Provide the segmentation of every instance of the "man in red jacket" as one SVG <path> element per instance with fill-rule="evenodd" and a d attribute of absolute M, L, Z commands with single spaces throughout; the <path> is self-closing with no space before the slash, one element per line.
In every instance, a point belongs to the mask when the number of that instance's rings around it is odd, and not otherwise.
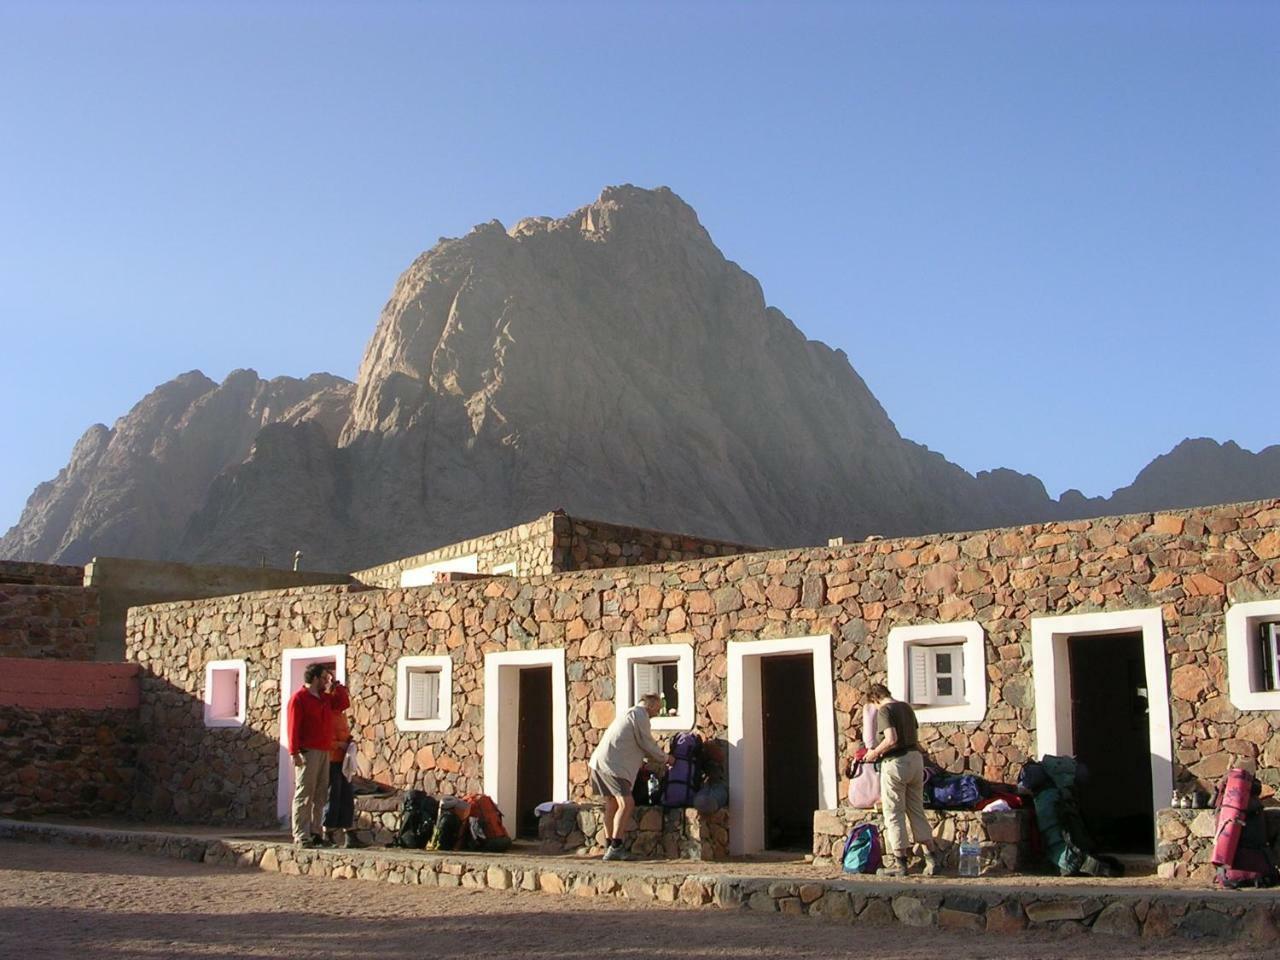
<path fill-rule="evenodd" d="M 301 847 L 331 846 L 321 835 L 324 805 L 328 790 L 329 754 L 333 738 L 332 710 L 346 710 L 350 699 L 344 687 L 334 680 L 330 664 L 312 663 L 305 669 L 303 686 L 290 699 L 288 707 L 288 747 L 295 769 L 295 786 L 292 810 L 292 829 L 294 841 Z"/>

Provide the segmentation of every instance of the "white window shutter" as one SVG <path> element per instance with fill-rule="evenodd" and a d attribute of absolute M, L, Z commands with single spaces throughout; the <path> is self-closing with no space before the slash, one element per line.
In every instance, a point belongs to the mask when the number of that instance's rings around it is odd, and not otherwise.
<path fill-rule="evenodd" d="M 909 681 L 907 696 L 908 702 L 925 705 L 932 703 L 934 698 L 930 683 L 931 661 L 930 652 L 927 647 L 911 645 L 908 649 L 910 662 Z"/>
<path fill-rule="evenodd" d="M 408 673 L 409 688 L 408 695 L 408 720 L 437 719 L 439 698 L 439 673 L 435 671 L 424 671 L 420 670 Z"/>
<path fill-rule="evenodd" d="M 634 687 L 632 700 L 638 702 L 641 697 L 647 694 L 656 694 L 661 695 L 661 668 L 658 664 L 642 663 L 634 663 L 633 668 L 633 681 Z"/>
<path fill-rule="evenodd" d="M 441 676 L 438 671 L 433 671 L 426 674 L 427 678 L 427 696 L 426 719 L 435 719 L 439 718 L 440 694 L 440 684 Z"/>

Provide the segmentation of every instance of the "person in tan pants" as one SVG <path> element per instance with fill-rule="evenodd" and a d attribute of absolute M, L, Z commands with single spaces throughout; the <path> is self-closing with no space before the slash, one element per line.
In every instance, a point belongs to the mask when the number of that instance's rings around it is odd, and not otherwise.
<path fill-rule="evenodd" d="M 868 700 L 877 705 L 876 726 L 877 743 L 863 758 L 869 762 L 880 761 L 881 802 L 885 826 L 885 864 L 881 872 L 888 877 L 906 875 L 911 846 L 906 840 L 908 824 L 912 842 L 924 846 L 925 874 L 931 876 L 939 873 L 938 847 L 926 818 L 923 804 L 924 762 L 918 744 L 916 717 L 910 705 L 895 699 L 883 684 L 874 684 L 868 688 Z"/>

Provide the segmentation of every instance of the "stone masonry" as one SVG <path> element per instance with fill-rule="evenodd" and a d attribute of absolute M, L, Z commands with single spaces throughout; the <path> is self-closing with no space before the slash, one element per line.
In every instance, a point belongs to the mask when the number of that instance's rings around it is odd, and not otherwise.
<path fill-rule="evenodd" d="M 1150 514 L 628 567 L 359 592 L 347 587 L 322 587 L 150 606 L 130 612 L 126 657 L 144 666 L 139 814 L 207 820 L 218 814 L 259 822 L 274 819 L 282 649 L 345 643 L 355 729 L 366 774 L 441 795 L 482 790 L 483 664 L 487 652 L 561 647 L 567 660 L 570 799 L 586 799 L 587 757 L 614 714 L 614 653 L 620 646 L 681 642 L 694 646 L 697 727 L 705 738 L 727 735 L 727 646 L 740 640 L 830 634 L 834 652 L 834 695 L 839 756 L 849 756 L 860 732 L 853 716 L 866 684 L 885 678 L 887 632 L 895 625 L 976 620 L 986 632 L 989 708 L 982 722 L 938 724 L 922 729 L 922 741 L 941 767 L 1011 781 L 1036 746 L 1029 628 L 1032 616 L 1159 607 L 1163 614 L 1171 692 L 1175 781 L 1180 789 L 1207 788 L 1237 759 L 1254 760 L 1270 792 L 1280 776 L 1280 714 L 1237 711 L 1226 696 L 1224 612 L 1227 603 L 1280 596 L 1280 500 Z M 395 665 L 400 655 L 443 653 L 453 658 L 453 725 L 442 733 L 403 733 L 394 725 Z M 242 729 L 205 730 L 198 709 L 205 662 L 237 656 L 249 660 L 248 720 Z"/>
<path fill-rule="evenodd" d="M 49 658 L 68 660 L 92 660 L 96 649 L 99 615 L 99 597 L 97 591 L 83 587 L 39 584 L 0 583 L 0 657 Z"/>
<path fill-rule="evenodd" d="M 81 566 L 0 560 L 0 584 L 22 584 L 26 585 L 74 587 L 84 585 L 84 570 Z"/>
<path fill-rule="evenodd" d="M 514 897 L 563 896 L 761 913 L 785 923 L 798 918 L 857 927 L 869 924 L 1007 934 L 1030 933 L 1038 938 L 1078 935 L 1156 940 L 1174 937 L 1210 941 L 1239 940 L 1254 944 L 1263 957 L 1280 941 L 1280 909 L 1273 892 L 1188 890 L 1133 887 L 998 883 L 985 879 L 922 882 L 770 873 L 768 865 L 614 863 L 516 855 L 450 854 L 380 850 L 308 850 L 264 840 L 0 821 L 0 840 L 63 843 L 206 863 L 211 866 L 416 886 L 492 890 Z M 1072 940 L 1078 950 L 1088 951 L 1087 941 Z"/>
<path fill-rule="evenodd" d="M 1213 879 L 1215 871 L 1211 858 L 1217 832 L 1217 811 L 1209 809 L 1165 808 L 1157 811 L 1156 820 L 1158 873 L 1161 877 L 1181 879 L 1188 878 L 1207 882 Z M 1266 808 L 1264 814 L 1268 841 L 1275 861 L 1280 863 L 1280 808 Z"/>
<path fill-rule="evenodd" d="M 130 664 L 73 663 L 63 661 L 8 659 L 0 672 L 0 807 L 0 816 L 121 816 L 130 809 L 133 798 L 138 732 L 138 666 Z"/>
<path fill-rule="evenodd" d="M 1032 810 L 987 811 L 927 810 L 926 814 L 934 836 L 941 843 L 944 865 L 953 870 L 957 865 L 959 841 L 968 839 L 979 842 L 982 873 L 1014 872 L 1032 865 L 1031 832 L 1034 815 Z M 816 864 L 839 864 L 845 841 L 854 827 L 863 823 L 872 823 L 883 833 L 883 819 L 879 811 L 842 806 L 835 810 L 815 811 L 813 825 L 813 857 Z"/>
<path fill-rule="evenodd" d="M 577 518 L 556 512 L 517 526 L 353 573 L 355 580 L 380 588 L 398 588 L 402 571 L 436 562 L 476 554 L 478 571 L 486 574 L 498 566 L 515 562 L 518 577 L 530 577 L 577 570 L 627 566 L 740 554 L 755 549 L 744 545 Z"/>
<path fill-rule="evenodd" d="M 705 815 L 691 808 L 664 808 L 660 806 L 637 806 L 635 814 L 636 829 L 628 835 L 628 850 L 636 856 L 672 860 L 679 859 L 707 861 L 728 859 L 728 811 L 724 809 Z M 539 816 L 539 849 L 547 854 L 570 853 L 581 855 L 598 855 L 603 853 L 606 836 L 602 805 L 597 803 L 566 803 L 553 805 L 550 811 Z"/>

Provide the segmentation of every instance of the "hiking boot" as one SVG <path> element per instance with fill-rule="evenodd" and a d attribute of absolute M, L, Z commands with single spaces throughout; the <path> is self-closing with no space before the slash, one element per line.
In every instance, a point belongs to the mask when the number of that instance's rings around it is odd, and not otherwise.
<path fill-rule="evenodd" d="M 621 846 L 609 846 L 603 855 L 602 860 L 607 861 L 625 860 L 625 852 Z"/>
<path fill-rule="evenodd" d="M 924 855 L 924 862 L 923 875 L 932 877 L 942 874 L 942 867 L 938 856 L 936 852 L 928 851 Z"/>
<path fill-rule="evenodd" d="M 318 846 L 314 836 L 309 836 L 301 839 L 295 840 L 295 844 L 300 848 L 313 849 Z"/>
<path fill-rule="evenodd" d="M 884 865 L 877 870 L 877 876 L 888 877 L 905 877 L 907 874 L 907 861 L 903 858 L 892 858 L 885 861 Z"/>
<path fill-rule="evenodd" d="M 359 839 L 353 831 L 345 831 L 344 834 L 342 846 L 348 849 L 357 849 L 367 847 L 367 844 Z"/>

